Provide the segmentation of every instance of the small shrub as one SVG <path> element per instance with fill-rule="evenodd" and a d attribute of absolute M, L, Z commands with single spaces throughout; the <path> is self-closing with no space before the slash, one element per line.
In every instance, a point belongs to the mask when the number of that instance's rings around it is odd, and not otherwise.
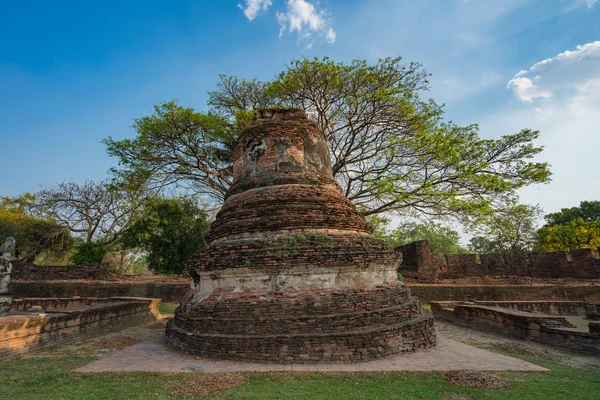
<path fill-rule="evenodd" d="M 79 265 L 91 263 L 101 263 L 108 252 L 108 247 L 102 243 L 98 242 L 81 242 L 75 246 L 75 253 L 71 256 L 71 260 L 74 264 Z"/>

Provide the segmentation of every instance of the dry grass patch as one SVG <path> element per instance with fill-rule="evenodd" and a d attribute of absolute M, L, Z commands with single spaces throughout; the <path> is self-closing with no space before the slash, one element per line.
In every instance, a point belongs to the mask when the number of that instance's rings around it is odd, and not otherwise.
<path fill-rule="evenodd" d="M 441 373 L 442 378 L 451 383 L 460 386 L 477 389 L 483 389 L 487 390 L 494 389 L 501 389 L 509 387 L 508 383 L 501 378 L 483 371 L 469 370 L 462 370 L 458 371 L 450 371 Z"/>
<path fill-rule="evenodd" d="M 117 349 L 119 350 L 139 343 L 138 339 L 126 336 L 111 336 L 95 342 L 95 347 L 99 348 L 112 349 Z"/>
<path fill-rule="evenodd" d="M 247 379 L 246 375 L 241 373 L 189 373 L 179 384 L 177 390 L 177 394 L 184 396 L 216 396 L 226 390 L 233 389 L 246 383 Z"/>

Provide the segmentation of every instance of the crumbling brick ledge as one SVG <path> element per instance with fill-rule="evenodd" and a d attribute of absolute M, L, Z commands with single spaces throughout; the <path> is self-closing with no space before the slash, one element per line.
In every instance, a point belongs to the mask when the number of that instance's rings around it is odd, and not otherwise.
<path fill-rule="evenodd" d="M 591 321 L 588 328 L 577 328 L 569 322 L 563 316 L 524 311 L 508 308 L 471 303 L 441 302 L 430 302 L 431 309 L 436 319 L 450 322 L 457 325 L 479 330 L 487 331 L 521 339 L 533 341 L 564 349 L 596 355 L 600 355 L 600 322 Z"/>
<path fill-rule="evenodd" d="M 110 298 L 70 298 L 18 299 L 14 301 L 13 308 L 8 316 L 0 317 L 0 359 L 9 358 L 13 356 L 45 347 L 65 344 L 102 335 L 110 331 L 150 322 L 159 316 L 158 307 L 161 299 L 126 297 L 112 297 Z M 26 311 L 34 309 L 39 311 Z"/>

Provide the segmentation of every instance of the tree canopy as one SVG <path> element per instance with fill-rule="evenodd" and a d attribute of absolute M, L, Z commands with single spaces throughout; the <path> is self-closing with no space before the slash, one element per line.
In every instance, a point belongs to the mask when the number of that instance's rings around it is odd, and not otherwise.
<path fill-rule="evenodd" d="M 391 234 L 392 239 L 399 245 L 401 245 L 421 240 L 428 240 L 431 252 L 438 254 L 452 254 L 465 253 L 468 251 L 459 244 L 460 236 L 458 232 L 441 224 L 433 222 L 406 222 L 399 225 L 397 229 L 393 230 Z"/>
<path fill-rule="evenodd" d="M 537 220 L 541 213 L 540 209 L 536 206 L 523 205 L 518 203 L 516 198 L 511 198 L 498 205 L 495 213 L 489 216 L 485 222 L 478 225 L 476 229 L 477 234 L 470 239 L 469 249 L 479 254 L 493 253 L 500 254 L 520 254 L 530 252 L 536 250 L 538 237 L 536 232 L 537 226 Z"/>
<path fill-rule="evenodd" d="M 5 197 L 0 198 L 0 242 L 9 237 L 15 237 L 19 251 L 19 258 L 26 260 L 31 261 L 39 254 L 45 251 L 52 251 L 56 252 L 63 251 L 71 245 L 72 239 L 69 230 L 66 226 L 61 225 L 54 220 L 35 215 L 33 211 L 36 199 L 34 195 L 29 193 L 13 198 Z"/>
<path fill-rule="evenodd" d="M 60 184 L 43 190 L 36 194 L 36 206 L 40 214 L 44 214 L 68 227 L 73 235 L 80 237 L 85 243 L 100 242 L 107 247 L 117 241 L 121 229 L 128 224 L 142 204 L 145 194 L 144 188 L 139 186 L 114 186 L 106 182 L 96 182 L 88 181 L 83 184 L 78 184 L 70 182 Z"/>
<path fill-rule="evenodd" d="M 600 201 L 581 201 L 579 207 L 565 208 L 558 212 L 552 213 L 545 215 L 546 225 L 538 231 L 540 245 L 544 251 L 569 251 L 586 248 L 596 248 L 600 247 Z"/>
<path fill-rule="evenodd" d="M 155 273 L 182 273 L 184 266 L 191 258 L 195 252 L 206 245 L 205 236 L 210 227 L 206 214 L 193 200 L 184 198 L 168 198 L 153 197 L 146 202 L 143 210 L 122 233 L 121 240 L 124 247 L 141 249 L 147 253 L 148 268 Z"/>
<path fill-rule="evenodd" d="M 547 223 L 546 226 L 561 225 L 568 223 L 579 218 L 580 218 L 585 222 L 600 220 L 600 201 L 581 201 L 579 207 L 565 208 L 558 212 L 548 214 L 544 217 Z"/>
<path fill-rule="evenodd" d="M 209 93 L 209 113 L 204 113 L 169 102 L 156 106 L 154 114 L 135 120 L 136 138 L 117 141 L 109 137 L 105 140 L 109 154 L 118 158 L 120 165 L 114 172 L 122 179 L 152 182 L 159 187 L 174 184 L 221 202 L 232 180 L 232 149 L 245 119 L 257 108 L 272 106 L 305 109 L 328 139 L 335 177 L 345 193 L 366 216 L 389 212 L 416 212 L 430 216 L 449 216 L 465 220 L 472 220 L 492 213 L 499 198 L 513 195 L 517 189 L 531 184 L 549 182 L 548 164 L 531 160 L 542 151 L 542 147 L 533 144 L 539 133 L 528 129 L 496 139 L 480 139 L 477 125 L 460 126 L 443 120 L 443 107 L 421 97 L 429 88 L 428 75 L 419 63 L 403 63 L 401 58 L 386 58 L 372 64 L 359 60 L 348 63 L 316 58 L 294 60 L 273 80 L 265 82 L 222 76 L 215 91 Z"/>

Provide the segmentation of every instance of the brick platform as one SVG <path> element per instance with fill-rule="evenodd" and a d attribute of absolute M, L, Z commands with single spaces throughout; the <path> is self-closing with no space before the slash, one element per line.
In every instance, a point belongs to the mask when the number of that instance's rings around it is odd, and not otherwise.
<path fill-rule="evenodd" d="M 133 298 L 120 298 L 116 297 L 106 299 L 88 298 L 20 299 L 14 301 L 14 307 L 8 315 L 0 318 L 0 359 L 7 358 L 43 347 L 60 345 L 104 334 L 112 330 L 149 322 L 155 319 L 158 314 L 158 304 L 161 299 Z M 27 312 L 28 307 L 41 307 L 44 312 Z"/>
<path fill-rule="evenodd" d="M 137 344 L 88 364 L 75 371 L 82 373 L 154 372 L 171 373 L 197 371 L 207 373 L 236 372 L 277 372 L 284 371 L 307 372 L 350 372 L 437 371 L 469 370 L 492 371 L 548 371 L 547 369 L 519 359 L 495 353 L 446 338 L 440 336 L 438 346 L 415 353 L 407 353 L 394 355 L 378 360 L 352 364 L 329 363 L 309 364 L 288 363 L 284 364 L 267 364 L 199 359 L 174 352 L 164 346 L 164 339 L 159 337 L 152 340 Z"/>
<path fill-rule="evenodd" d="M 167 328 L 167 342 L 184 353 L 213 358 L 265 362 L 357 362 L 377 359 L 400 352 L 409 352 L 436 345 L 432 314 L 423 312 L 419 299 L 410 297 L 410 291 L 396 277 L 402 255 L 372 235 L 372 228 L 344 195 L 333 177 L 326 138 L 300 110 L 263 110 L 258 113 L 255 122 L 241 133 L 234 155 L 234 181 L 208 235 L 209 245 L 198 253 L 186 269 L 194 282 Z"/>

